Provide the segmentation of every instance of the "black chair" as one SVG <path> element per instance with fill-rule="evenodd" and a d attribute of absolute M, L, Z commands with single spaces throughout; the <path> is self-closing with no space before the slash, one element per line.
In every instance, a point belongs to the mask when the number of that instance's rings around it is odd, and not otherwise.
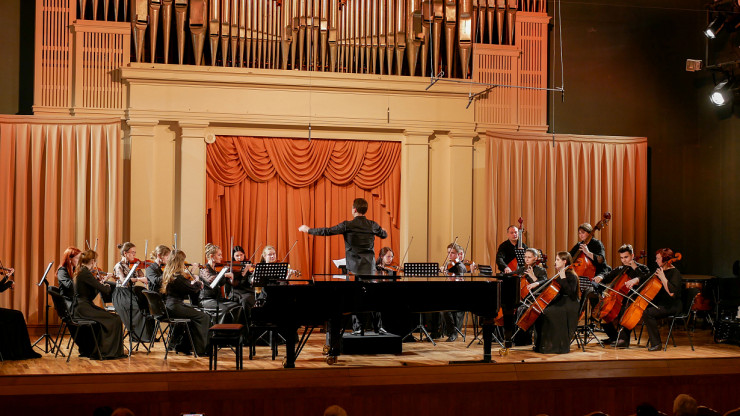
<path fill-rule="evenodd" d="M 56 350 L 55 357 L 56 358 L 61 349 L 65 335 L 68 331 L 71 339 L 68 343 L 67 363 L 72 355 L 73 347 L 69 349 L 69 344 L 72 340 L 72 333 L 71 328 L 76 328 L 77 334 L 84 327 L 88 327 L 92 334 L 99 360 L 103 359 L 99 348 L 99 344 L 95 332 L 98 323 L 92 320 L 78 319 L 74 318 L 67 307 L 65 300 L 57 288 L 53 286 L 49 286 L 47 290 L 51 298 L 58 315 L 62 322 L 57 335 L 53 343 Z"/>
<path fill-rule="evenodd" d="M 217 370 L 218 350 L 222 347 L 233 347 L 236 357 L 236 370 L 243 369 L 243 350 L 244 338 L 243 333 L 244 329 L 244 325 L 240 324 L 216 324 L 209 328 L 208 336 L 210 348 L 209 366 L 209 370 Z"/>
<path fill-rule="evenodd" d="M 674 326 L 677 320 L 681 321 L 687 333 L 691 345 L 692 351 L 695 351 L 691 334 L 688 324 L 693 313 L 691 313 L 696 297 L 699 293 L 699 289 L 694 288 L 690 289 L 684 289 L 682 293 L 682 310 L 680 314 L 674 315 L 667 318 L 671 320 L 671 322 L 664 349 L 666 351 L 669 342 L 672 338 L 674 347 L 677 347 L 673 333 Z"/>
<path fill-rule="evenodd" d="M 174 329 L 179 325 L 184 325 L 195 359 L 198 357 L 191 334 L 189 323 L 192 321 L 188 318 L 170 318 L 167 311 L 164 301 L 159 293 L 147 290 L 142 291 L 148 301 L 150 314 L 154 318 L 156 323 L 153 333 L 156 334 L 158 329 L 161 331 L 161 324 L 164 323 L 168 325 L 163 341 L 165 349 L 165 355 L 164 359 L 166 360 L 169 352 L 169 347 Z M 155 338 L 153 336 L 149 346 L 150 351 L 153 346 Z"/>

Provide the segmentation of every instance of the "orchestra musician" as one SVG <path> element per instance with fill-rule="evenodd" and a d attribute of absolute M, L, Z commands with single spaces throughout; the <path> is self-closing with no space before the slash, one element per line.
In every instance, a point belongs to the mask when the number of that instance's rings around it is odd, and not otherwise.
<path fill-rule="evenodd" d="M 498 246 L 496 257 L 496 264 L 499 272 L 507 273 L 511 273 L 514 271 L 507 265 L 516 258 L 516 254 L 515 250 L 517 247 L 519 236 L 519 230 L 515 225 L 510 225 L 507 229 L 507 237 L 509 238 Z M 526 244 L 522 243 L 523 250 L 527 248 Z"/>
<path fill-rule="evenodd" d="M 37 358 L 42 356 L 34 351 L 31 345 L 26 323 L 22 312 L 11 309 L 0 308 L 0 354 L 3 360 L 19 360 Z M 15 270 L 12 268 L 2 268 L 0 271 L 0 293 L 15 287 L 15 281 L 10 279 Z"/>
<path fill-rule="evenodd" d="M 448 337 L 446 342 L 453 342 L 458 338 L 457 331 L 462 327 L 465 311 L 448 311 L 446 312 L 442 312 L 442 320 L 444 324 L 444 328 L 443 335 Z M 444 270 L 448 275 L 455 276 L 462 276 L 466 273 L 466 269 L 461 260 L 460 255 L 463 251 L 462 247 L 456 243 L 452 243 L 447 246 L 448 258 L 447 265 Z"/>
<path fill-rule="evenodd" d="M 350 221 L 345 221 L 330 228 L 311 228 L 306 225 L 301 225 L 298 230 L 316 236 L 328 236 L 340 234 L 344 235 L 347 270 L 355 274 L 368 275 L 375 273 L 375 264 L 374 239 L 376 235 L 382 239 L 387 238 L 387 232 L 377 223 L 366 218 L 368 207 L 367 201 L 362 198 L 358 198 L 353 201 L 351 212 L 354 218 Z"/>
<path fill-rule="evenodd" d="M 646 308 L 643 315 L 643 320 L 649 336 L 649 351 L 656 351 L 662 349 L 662 344 L 657 320 L 679 313 L 682 309 L 682 289 L 683 285 L 681 273 L 671 264 L 664 264 L 675 257 L 672 249 L 668 248 L 663 248 L 656 251 L 656 261 L 658 268 L 655 274 L 662 284 L 662 288 L 652 301 L 658 308 L 650 305 Z"/>
<path fill-rule="evenodd" d="M 151 252 L 150 257 L 152 263 L 148 265 L 145 271 L 145 276 L 148 282 L 148 290 L 160 293 L 162 285 L 163 271 L 167 263 L 167 260 L 172 250 L 166 245 L 159 245 Z"/>
<path fill-rule="evenodd" d="M 113 290 L 112 286 L 100 282 L 109 276 L 102 275 L 97 279 L 92 271 L 96 269 L 98 254 L 92 250 L 86 250 L 81 254 L 78 267 L 75 274 L 75 295 L 73 309 L 75 318 L 85 320 L 92 320 L 98 323 L 94 328 L 99 350 L 103 359 L 111 359 L 124 357 L 123 346 L 123 328 L 120 315 L 115 315 L 108 312 L 94 304 L 94 300 L 100 292 L 108 294 Z M 80 340 L 78 336 L 75 341 L 80 349 L 80 355 L 93 359 L 98 357 L 94 346 Z"/>
<path fill-rule="evenodd" d="M 538 335 L 535 345 L 535 351 L 548 354 L 560 354 L 569 352 L 571 341 L 575 332 L 580 312 L 579 297 L 579 280 L 577 275 L 567 267 L 572 263 L 571 255 L 565 251 L 556 253 L 555 267 L 559 274 L 555 277 L 561 288 L 556 296 L 539 317 L 535 323 L 536 330 Z"/>
<path fill-rule="evenodd" d="M 114 267 L 113 272 L 116 282 L 116 288 L 113 292 L 113 304 L 117 313 L 123 321 L 126 328 L 133 336 L 135 341 L 149 342 L 154 328 L 154 321 L 147 318 L 143 310 L 148 309 L 148 304 L 142 292 L 148 281 L 141 269 L 135 271 L 124 288 L 124 282 L 131 270 L 138 261 L 136 247 L 132 242 L 126 242 L 117 246 L 120 251 L 121 259 Z"/>
<path fill-rule="evenodd" d="M 193 341 L 195 351 L 197 355 L 202 356 L 206 355 L 207 349 L 207 337 L 210 321 L 209 315 L 183 302 L 192 295 L 198 294 L 204 286 L 204 282 L 197 278 L 197 265 L 193 265 L 194 271 L 186 270 L 185 262 L 186 256 L 182 250 L 173 250 L 169 256 L 162 277 L 162 285 L 159 292 L 166 296 L 166 306 L 168 314 L 171 318 L 191 319 L 188 324 Z M 190 343 L 184 338 L 180 337 L 180 342 L 174 347 L 174 351 L 186 354 L 190 354 Z"/>
<path fill-rule="evenodd" d="M 217 270 L 217 265 L 223 265 L 223 254 L 220 246 L 208 243 L 205 248 L 205 254 L 207 261 L 205 267 L 201 268 L 198 276 L 203 283 L 203 288 L 200 292 L 200 302 L 201 306 L 208 309 L 217 311 L 218 319 L 218 323 L 223 323 L 238 322 L 243 319 L 243 315 L 241 305 L 222 296 L 221 288 L 225 285 L 228 279 L 233 279 L 233 273 L 227 271 L 214 289 L 210 287 L 219 273 Z"/>
<path fill-rule="evenodd" d="M 574 257 L 580 248 L 583 254 L 591 260 L 595 268 L 595 276 L 602 276 L 611 270 L 608 265 L 605 258 L 605 248 L 602 242 L 593 236 L 594 230 L 592 225 L 588 223 L 581 223 L 578 228 L 578 234 L 579 242 L 574 245 L 570 252 L 570 254 L 574 261 L 577 260 Z"/>
<path fill-rule="evenodd" d="M 541 285 L 547 282 L 548 278 L 546 269 L 536 263 L 540 256 L 539 250 L 530 247 L 525 250 L 524 259 L 524 265 L 517 269 L 514 273 L 526 279 L 527 283 L 527 288 L 530 293 L 535 290 Z M 526 331 L 520 331 L 515 335 L 514 343 L 518 346 L 531 344 L 534 330 L 534 326 Z M 522 303 L 517 312 L 518 317 L 528 308 Z"/>
<path fill-rule="evenodd" d="M 240 272 L 232 272 L 233 278 L 231 282 L 231 292 L 230 296 L 231 300 L 240 304 L 247 315 L 249 315 L 249 311 L 254 307 L 256 301 L 255 290 L 250 281 L 250 268 L 248 266 L 246 255 L 244 250 L 241 246 L 237 245 L 232 248 L 232 261 L 244 264 Z"/>
<path fill-rule="evenodd" d="M 624 244 L 618 250 L 622 265 L 601 276 L 594 277 L 595 282 L 608 285 L 625 273 L 628 277 L 625 286 L 629 289 L 637 287 L 650 277 L 649 269 L 644 265 L 636 262 L 633 247 L 629 244 Z M 617 342 L 616 346 L 619 348 L 629 348 L 631 330 L 623 328 L 619 334 L 619 339 L 617 339 L 618 332 L 616 327 L 629 303 L 623 301 L 621 309 L 616 318 L 611 322 L 602 324 L 602 327 L 609 338 L 601 342 L 607 345 Z M 617 293 L 612 296 L 619 296 Z M 619 288 L 613 288 L 615 291 Z"/>
<path fill-rule="evenodd" d="M 71 311 L 74 295 L 74 284 L 73 277 L 78 264 L 81 252 L 78 248 L 70 246 L 64 251 L 61 264 L 57 271 L 57 278 L 60 292 L 66 303 L 69 311 Z"/>
<path fill-rule="evenodd" d="M 469 273 L 474 273 L 477 267 L 476 263 L 471 261 L 466 262 L 465 259 L 465 252 L 463 248 L 461 246 L 459 254 L 458 252 L 458 254 L 459 262 L 463 264 L 464 267 L 466 267 L 466 272 Z M 468 271 L 468 267 L 469 265 L 469 269 Z"/>

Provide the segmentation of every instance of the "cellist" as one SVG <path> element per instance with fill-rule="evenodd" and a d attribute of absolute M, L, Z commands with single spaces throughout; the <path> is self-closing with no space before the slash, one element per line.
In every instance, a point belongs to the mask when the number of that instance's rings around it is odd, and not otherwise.
<path fill-rule="evenodd" d="M 559 292 L 535 322 L 536 330 L 538 335 L 535 347 L 536 352 L 551 354 L 569 353 L 571 341 L 575 332 L 579 316 L 579 278 L 567 267 L 573 262 L 569 252 L 558 252 L 555 261 L 555 267 L 558 272 L 556 278 L 560 286 Z"/>
<path fill-rule="evenodd" d="M 643 315 L 643 319 L 649 335 L 649 344 L 648 351 L 656 351 L 661 349 L 662 345 L 657 320 L 667 317 L 680 312 L 682 308 L 682 302 L 681 293 L 683 284 L 681 273 L 671 264 L 665 264 L 670 260 L 674 258 L 674 253 L 672 249 L 668 248 L 663 248 L 656 251 L 656 261 L 658 268 L 655 273 L 657 278 L 661 281 L 662 287 L 659 293 L 654 298 L 652 303 L 659 307 L 657 308 L 651 305 L 646 308 Z"/>
<path fill-rule="evenodd" d="M 594 281 L 605 285 L 609 285 L 616 279 L 626 273 L 628 280 L 623 284 L 629 289 L 636 287 L 645 282 L 650 276 L 649 269 L 644 265 L 636 262 L 633 247 L 629 244 L 623 244 L 618 251 L 622 265 L 614 269 L 602 276 L 595 276 Z M 624 312 L 628 305 L 628 302 L 622 302 L 622 306 L 616 318 L 611 322 L 601 325 L 609 338 L 602 342 L 607 345 L 617 342 L 616 346 L 619 348 L 628 348 L 629 346 L 631 331 L 623 328 L 617 341 L 617 331 L 616 324 L 618 324 Z M 619 290 L 615 286 L 613 290 Z M 618 294 L 612 294 L 615 296 L 621 296 Z"/>
<path fill-rule="evenodd" d="M 516 274 L 526 279 L 527 289 L 530 293 L 540 286 L 548 281 L 547 272 L 545 268 L 537 264 L 537 260 L 541 257 L 538 249 L 532 248 L 526 248 L 524 256 L 525 264 L 514 272 Z M 514 343 L 518 346 L 531 344 L 533 327 L 526 331 L 519 331 L 514 339 Z M 517 316 L 520 316 L 528 308 L 524 303 L 518 307 Z"/>

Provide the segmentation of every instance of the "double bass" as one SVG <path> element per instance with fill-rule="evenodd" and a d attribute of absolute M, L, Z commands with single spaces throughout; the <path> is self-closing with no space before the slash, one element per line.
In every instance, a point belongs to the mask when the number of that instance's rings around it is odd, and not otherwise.
<path fill-rule="evenodd" d="M 661 281 L 657 276 L 657 270 L 639 289 L 639 291 L 634 291 L 637 295 L 632 303 L 625 311 L 619 324 L 627 330 L 632 330 L 640 321 L 647 306 L 652 304 L 652 301 L 664 286 Z M 674 257 L 663 264 L 662 268 L 676 261 L 680 261 L 682 257 L 681 253 L 675 253 Z"/>
<path fill-rule="evenodd" d="M 610 286 L 601 285 L 606 288 L 606 292 L 591 315 L 594 319 L 601 320 L 605 323 L 609 323 L 614 321 L 618 315 L 622 307 L 624 300 L 629 294 L 629 290 L 625 284 L 630 278 L 625 270 Z M 645 250 L 642 250 L 639 256 L 632 261 L 636 262 L 646 256 Z"/>
<path fill-rule="evenodd" d="M 593 280 L 595 276 L 596 270 L 592 260 L 582 252 L 580 248 L 579 248 L 573 258 L 573 271 L 579 276 L 587 277 L 589 280 Z M 608 224 L 612 216 L 610 212 L 605 212 L 602 219 L 595 225 L 591 236 L 598 230 L 600 230 Z M 584 240 L 579 243 L 584 245 Z"/>
<path fill-rule="evenodd" d="M 518 220 L 519 227 L 518 230 L 517 245 L 515 249 L 516 256 L 507 264 L 508 268 L 513 271 L 518 270 L 519 266 L 517 258 L 519 257 L 520 253 L 524 251 L 523 243 L 522 239 L 523 231 L 522 225 L 524 220 L 520 217 Z"/>

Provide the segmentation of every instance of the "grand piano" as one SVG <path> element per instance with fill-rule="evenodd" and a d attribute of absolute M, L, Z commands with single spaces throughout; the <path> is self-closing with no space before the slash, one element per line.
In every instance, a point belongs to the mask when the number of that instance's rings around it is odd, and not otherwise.
<path fill-rule="evenodd" d="M 448 278 L 436 276 L 402 277 L 397 280 L 380 279 L 376 276 L 355 276 L 351 278 L 328 278 L 324 280 L 309 279 L 299 282 L 282 282 L 267 284 L 264 289 L 268 294 L 263 305 L 252 309 L 252 322 L 263 323 L 268 322 L 279 330 L 286 341 L 286 357 L 284 361 L 284 368 L 293 368 L 299 351 L 307 339 L 305 333 L 299 343 L 297 331 L 301 326 L 310 328 L 327 324 L 329 344 L 327 362 L 332 364 L 340 354 L 340 342 L 343 329 L 342 321 L 346 315 L 374 311 L 398 313 L 419 313 L 462 310 L 470 311 L 480 317 L 483 336 L 483 353 L 482 362 L 491 362 L 491 348 L 495 318 L 502 304 L 501 299 L 503 279 L 485 276 Z M 516 308 L 511 299 L 507 299 L 505 311 Z"/>

